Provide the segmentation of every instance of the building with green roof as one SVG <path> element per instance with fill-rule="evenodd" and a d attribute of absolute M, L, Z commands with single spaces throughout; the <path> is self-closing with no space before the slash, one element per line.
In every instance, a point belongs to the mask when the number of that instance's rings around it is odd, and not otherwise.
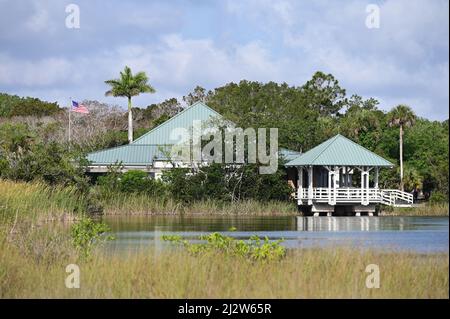
<path fill-rule="evenodd" d="M 339 134 L 308 151 L 293 158 L 286 163 L 286 167 L 297 170 L 298 174 L 294 184 L 296 188 L 296 197 L 298 204 L 304 212 L 314 214 L 340 212 L 344 214 L 363 213 L 374 214 L 376 204 L 384 204 L 392 206 L 411 206 L 413 199 L 412 194 L 393 189 L 379 189 L 379 169 L 384 168 L 392 168 L 394 164 L 345 137 Z"/>
<path fill-rule="evenodd" d="M 393 164 L 385 159 L 343 136 L 339 134 L 306 152 L 302 153 L 282 148 L 278 149 L 277 157 L 284 159 L 288 177 L 288 183 L 294 190 L 293 196 L 303 212 L 314 214 L 339 212 L 350 213 L 365 213 L 374 214 L 376 204 L 384 204 L 394 206 L 409 206 L 412 202 L 412 195 L 408 193 L 397 190 L 379 188 L 379 170 L 383 168 L 393 168 Z M 86 158 L 91 162 L 88 168 L 91 173 L 106 173 L 111 165 L 122 164 L 123 171 L 134 170 L 139 170 L 147 172 L 154 178 L 159 178 L 163 171 L 175 167 L 191 167 L 194 163 L 192 159 L 188 160 L 174 159 L 171 152 L 175 145 L 179 145 L 181 136 L 173 133 L 180 129 L 191 132 L 196 122 L 207 123 L 214 126 L 225 121 L 221 115 L 202 102 L 197 102 L 127 145 L 112 148 L 89 153 Z M 209 163 L 202 160 L 194 165 L 203 165 Z M 230 122 L 226 122 L 227 125 L 235 125 Z"/>
<path fill-rule="evenodd" d="M 223 116 L 212 109 L 202 102 L 197 102 L 182 111 L 166 121 L 135 140 L 129 144 L 90 153 L 86 156 L 90 163 L 88 168 L 91 173 L 104 173 L 108 172 L 109 166 L 116 165 L 120 163 L 123 167 L 123 171 L 134 170 L 146 171 L 155 178 L 159 178 L 165 169 L 169 169 L 175 166 L 180 167 L 186 167 L 192 163 L 174 160 L 170 155 L 172 147 L 180 142 L 180 136 L 173 133 L 180 129 L 191 130 L 196 121 L 206 125 L 213 125 L 218 121 L 224 121 Z M 288 161 L 301 154 L 295 151 L 280 148 L 278 155 Z M 234 125 L 231 121 L 226 124 Z"/>

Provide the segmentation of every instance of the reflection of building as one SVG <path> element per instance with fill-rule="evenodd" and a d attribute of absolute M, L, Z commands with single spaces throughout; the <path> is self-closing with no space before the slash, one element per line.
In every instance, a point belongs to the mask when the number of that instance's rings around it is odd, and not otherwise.
<path fill-rule="evenodd" d="M 300 231 L 380 231 L 380 219 L 375 217 L 368 217 L 366 216 L 358 218 L 348 217 L 322 217 L 318 218 L 310 217 L 302 217 L 298 216 L 297 219 L 297 230 Z"/>
<path fill-rule="evenodd" d="M 392 167 L 394 164 L 339 134 L 289 161 L 286 165 L 291 170 L 297 170 L 297 176 L 295 182 L 297 188 L 296 197 L 300 209 L 306 214 L 312 213 L 316 215 L 322 212 L 330 215 L 334 213 L 344 215 L 367 213 L 371 215 L 375 212 L 375 204 L 383 204 L 393 206 L 411 206 L 413 199 L 411 194 L 394 189 L 379 189 L 379 168 Z"/>

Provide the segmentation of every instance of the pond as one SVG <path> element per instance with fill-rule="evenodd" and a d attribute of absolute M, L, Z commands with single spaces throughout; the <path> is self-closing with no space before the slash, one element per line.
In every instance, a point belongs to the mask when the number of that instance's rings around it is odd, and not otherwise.
<path fill-rule="evenodd" d="M 151 247 L 158 249 L 164 249 L 171 245 L 161 240 L 161 235 L 181 235 L 184 239 L 195 240 L 201 235 L 213 232 L 217 232 L 242 239 L 247 239 L 254 234 L 263 237 L 267 236 L 271 240 L 284 239 L 283 245 L 289 248 L 304 248 L 346 245 L 364 248 L 376 248 L 384 250 L 399 250 L 423 253 L 440 252 L 449 252 L 449 217 L 393 217 L 389 216 L 373 217 L 309 217 L 287 216 L 176 216 L 132 216 L 110 217 L 103 217 L 104 222 L 110 226 L 116 239 L 106 244 L 105 249 L 109 252 L 130 252 Z M 237 231 L 229 231 L 230 227 L 235 227 Z"/>

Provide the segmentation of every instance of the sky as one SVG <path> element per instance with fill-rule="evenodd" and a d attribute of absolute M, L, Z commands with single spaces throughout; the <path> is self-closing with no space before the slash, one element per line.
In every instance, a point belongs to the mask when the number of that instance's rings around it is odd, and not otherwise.
<path fill-rule="evenodd" d="M 134 71 L 146 71 L 156 94 L 144 94 L 135 98 L 133 104 L 142 107 L 173 97 L 181 98 L 199 85 L 208 90 L 244 79 L 264 82 L 273 81 L 296 86 L 304 84 L 317 70 L 333 74 L 350 95 L 355 94 L 378 99 L 382 110 L 388 110 L 399 104 L 409 104 L 418 115 L 433 120 L 447 120 L 449 112 L 449 2 L 445 0 L 345 0 L 341 1 L 259 0 L 124 1 L 114 0 L 0 0 L 0 92 L 35 97 L 67 106 L 71 99 L 82 100 L 94 100 L 126 106 L 125 98 L 104 97 L 106 87 L 105 80 L 117 77 L 126 64 Z M 69 4 L 76 4 L 79 9 L 79 28 L 67 28 L 66 21 L 74 11 L 65 12 Z M 375 12 L 366 10 L 369 4 L 375 4 L 379 10 L 379 25 L 367 24 L 368 17 Z"/>

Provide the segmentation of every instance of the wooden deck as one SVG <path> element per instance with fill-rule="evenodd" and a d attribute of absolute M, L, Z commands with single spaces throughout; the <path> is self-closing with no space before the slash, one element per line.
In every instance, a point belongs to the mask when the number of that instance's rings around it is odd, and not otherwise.
<path fill-rule="evenodd" d="M 382 204 L 397 207 L 410 207 L 413 203 L 413 195 L 409 193 L 394 189 L 364 188 L 311 188 L 313 189 L 303 188 L 298 191 L 296 197 L 300 204 L 309 202 L 324 203 L 331 205 L 342 204 L 360 204 L 364 205 L 375 204 Z"/>

